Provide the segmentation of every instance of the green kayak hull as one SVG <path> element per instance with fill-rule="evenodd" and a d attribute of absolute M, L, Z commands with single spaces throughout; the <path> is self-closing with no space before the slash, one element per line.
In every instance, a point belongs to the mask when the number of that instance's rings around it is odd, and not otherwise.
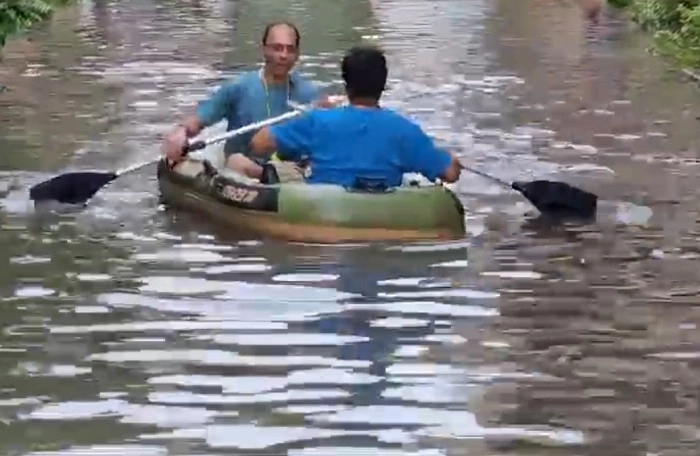
<path fill-rule="evenodd" d="M 455 194 L 442 185 L 417 186 L 404 186 L 382 192 L 348 190 L 340 186 L 298 183 L 285 183 L 274 185 L 264 185 L 227 170 L 217 170 L 205 160 L 188 159 L 173 167 L 164 160 L 158 163 L 157 176 L 162 202 L 167 205 L 196 212 L 229 226 L 264 237 L 284 239 L 289 241 L 326 243 L 413 240 L 450 240 L 465 238 L 464 209 Z"/>

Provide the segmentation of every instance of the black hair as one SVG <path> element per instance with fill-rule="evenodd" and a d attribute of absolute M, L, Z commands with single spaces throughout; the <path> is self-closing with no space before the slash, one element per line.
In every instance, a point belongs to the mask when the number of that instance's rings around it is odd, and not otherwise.
<path fill-rule="evenodd" d="M 347 94 L 350 99 L 355 98 L 370 98 L 378 100 L 385 89 L 388 74 L 386 58 L 381 50 L 375 47 L 369 46 L 361 46 L 351 48 L 342 59 L 341 68 L 342 77 L 345 83 Z"/>
<path fill-rule="evenodd" d="M 276 22 L 272 22 L 267 24 L 264 30 L 262 38 L 262 43 L 263 45 L 267 44 L 267 40 L 272 28 L 279 25 L 284 25 L 290 28 L 294 31 L 296 37 L 295 42 L 296 47 L 298 48 L 300 44 L 300 33 L 297 27 L 293 23 L 286 21 L 278 21 Z"/>

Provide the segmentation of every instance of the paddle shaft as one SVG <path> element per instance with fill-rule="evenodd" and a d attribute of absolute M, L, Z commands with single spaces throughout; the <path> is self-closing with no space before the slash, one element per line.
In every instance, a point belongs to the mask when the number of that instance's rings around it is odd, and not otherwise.
<path fill-rule="evenodd" d="M 498 178 L 485 173 L 485 172 L 472 168 L 460 163 L 464 169 L 470 172 L 485 178 L 505 188 L 512 189 L 512 184 Z"/>
<path fill-rule="evenodd" d="M 191 152 L 203 149 L 210 145 L 218 143 L 243 134 L 293 118 L 303 113 L 299 108 L 284 114 L 258 122 L 209 138 L 192 142 L 187 145 L 183 155 L 185 155 Z M 158 162 L 162 157 L 158 157 L 148 161 L 133 165 L 118 171 L 114 174 L 118 177 L 133 172 L 150 165 Z"/>

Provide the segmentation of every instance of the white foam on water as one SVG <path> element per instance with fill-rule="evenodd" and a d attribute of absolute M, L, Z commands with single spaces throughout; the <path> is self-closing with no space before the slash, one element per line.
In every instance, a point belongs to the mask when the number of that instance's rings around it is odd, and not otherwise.
<path fill-rule="evenodd" d="M 206 275 L 214 275 L 232 273 L 258 273 L 267 271 L 272 269 L 272 266 L 267 264 L 246 262 L 247 263 L 226 264 L 228 265 L 214 266 L 201 269 Z"/>
<path fill-rule="evenodd" d="M 513 279 L 540 279 L 544 276 L 542 274 L 534 271 L 485 271 L 480 273 L 482 276 L 491 277 L 495 277 Z"/>
<path fill-rule="evenodd" d="M 328 303 L 351 298 L 355 294 L 341 292 L 334 289 L 296 285 L 259 284 L 236 281 L 218 281 L 200 278 L 156 276 L 154 277 L 145 277 L 141 280 L 144 284 L 139 289 L 143 292 L 161 294 L 188 294 L 205 293 L 218 295 L 219 299 L 253 302 L 259 301 L 283 303 L 297 302 L 317 305 L 321 303 Z"/>
<path fill-rule="evenodd" d="M 109 416 L 119 416 L 122 423 L 155 425 L 161 427 L 170 427 L 189 426 L 195 424 L 205 424 L 218 413 L 207 409 L 190 407 L 183 408 L 136 404 L 131 404 L 121 399 L 108 399 L 101 401 L 79 401 L 48 404 L 36 409 L 21 418 L 25 420 L 49 420 L 54 421 L 87 420 Z"/>
<path fill-rule="evenodd" d="M 441 450 L 433 449 L 418 450 L 414 451 L 388 448 L 356 447 L 310 447 L 301 449 L 292 449 L 288 451 L 287 456 L 445 456 L 448 454 Z"/>
<path fill-rule="evenodd" d="M 268 366 L 272 367 L 312 366 L 346 367 L 350 368 L 367 366 L 371 362 L 362 360 L 345 360 L 329 357 L 309 355 L 289 356 L 247 356 L 228 351 L 216 350 L 193 349 L 189 350 L 124 350 L 92 354 L 86 358 L 92 361 L 102 361 L 116 363 L 134 362 L 139 363 L 185 363 L 220 366 Z"/>
<path fill-rule="evenodd" d="M 295 273 L 291 274 L 281 274 L 275 276 L 271 279 L 276 282 L 292 283 L 309 282 L 319 282 L 334 281 L 338 279 L 340 275 L 334 274 L 323 274 L 301 273 Z"/>
<path fill-rule="evenodd" d="M 412 328 L 424 327 L 429 326 L 430 322 L 428 320 L 416 319 L 397 317 L 387 317 L 373 320 L 370 323 L 372 327 L 391 328 Z"/>
<path fill-rule="evenodd" d="M 285 330 L 288 324 L 281 322 L 237 321 L 197 321 L 175 320 L 165 320 L 163 321 L 146 321 L 125 323 L 103 324 L 76 326 L 49 326 L 49 332 L 56 334 L 112 333 L 119 332 L 145 332 L 149 331 L 166 332 L 205 330 Z"/>
<path fill-rule="evenodd" d="M 404 345 L 397 348 L 393 353 L 393 357 L 398 358 L 417 358 L 424 354 L 428 351 L 428 347 L 424 346 L 414 345 Z"/>
<path fill-rule="evenodd" d="M 433 283 L 432 282 L 434 279 L 430 277 L 407 277 L 403 278 L 389 279 L 378 281 L 377 284 L 383 286 L 394 286 L 401 287 L 408 286 L 431 287 L 436 287 L 441 285 Z"/>
<path fill-rule="evenodd" d="M 274 391 L 255 394 L 214 394 L 194 393 L 185 391 L 177 392 L 153 392 L 148 395 L 149 401 L 159 404 L 180 405 L 240 405 L 263 404 L 281 404 L 302 401 L 318 401 L 325 402 L 333 400 L 346 400 L 351 395 L 346 391 L 335 389 L 289 389 L 282 391 Z"/>
<path fill-rule="evenodd" d="M 407 385 L 385 389 L 382 393 L 382 397 L 386 399 L 396 399 L 410 403 L 437 404 L 452 404 L 460 400 L 459 395 L 455 393 L 464 389 L 461 387 L 456 387 L 450 384 L 436 382 L 431 384 Z M 462 399 L 466 399 L 466 394 Z"/>
<path fill-rule="evenodd" d="M 456 260 L 445 262 L 439 263 L 432 265 L 432 267 L 441 268 L 466 268 L 468 265 L 468 260 L 464 259 L 466 260 Z"/>
<path fill-rule="evenodd" d="M 328 368 L 316 368 L 318 369 L 297 370 L 289 374 L 288 378 L 288 382 L 293 385 L 306 385 L 323 384 L 346 385 L 373 384 L 382 381 L 381 377 L 361 372 L 354 372 L 348 369 Z"/>
<path fill-rule="evenodd" d="M 347 406 L 325 405 L 291 405 L 284 407 L 276 408 L 274 412 L 280 413 L 291 414 L 308 415 L 320 413 L 338 412 L 347 408 Z"/>
<path fill-rule="evenodd" d="M 51 296 L 55 294 L 56 290 L 37 285 L 28 285 L 26 286 L 22 286 L 16 289 L 14 295 L 21 298 L 35 298 Z"/>
<path fill-rule="evenodd" d="M 196 337 L 200 340 L 210 340 L 218 344 L 255 346 L 338 346 L 371 340 L 365 337 L 324 333 L 290 333 L 268 334 L 260 333 L 258 334 L 217 334 Z"/>
<path fill-rule="evenodd" d="M 435 315 L 457 317 L 488 317 L 500 315 L 498 309 L 464 304 L 448 304 L 432 301 L 398 301 L 394 302 L 363 304 L 346 304 L 344 308 L 351 309 L 362 309 L 381 310 L 395 313 L 408 314 L 418 314 Z"/>
<path fill-rule="evenodd" d="M 394 292 L 390 293 L 382 292 L 378 293 L 378 297 L 387 298 L 452 298 L 457 297 L 471 299 L 495 299 L 501 296 L 499 292 L 491 292 L 476 290 L 471 290 L 463 288 L 458 289 L 441 290 L 426 290 L 407 292 Z"/>
<path fill-rule="evenodd" d="M 240 425 L 209 425 L 206 430 L 206 444 L 212 448 L 236 448 L 242 450 L 262 450 L 273 446 L 287 443 L 308 441 L 346 435 L 344 431 L 303 427 L 261 426 L 242 424 Z"/>
<path fill-rule="evenodd" d="M 24 454 L 24 456 L 165 456 L 169 454 L 167 448 L 159 446 L 145 445 L 135 445 L 126 444 L 122 445 L 97 445 L 91 446 L 73 447 L 56 451 L 36 451 Z"/>
<path fill-rule="evenodd" d="M 149 262 L 160 263 L 173 262 L 196 263 L 214 263 L 230 261 L 229 258 L 218 253 L 206 250 L 194 249 L 183 249 L 177 248 L 175 249 L 165 250 L 149 253 L 139 253 L 133 256 L 134 260 L 141 262 Z"/>
<path fill-rule="evenodd" d="M 152 385 L 173 385 L 183 387 L 218 387 L 226 394 L 257 394 L 277 390 L 281 390 L 290 384 L 288 377 L 259 376 L 226 376 L 204 375 L 165 375 L 148 378 L 148 383 Z"/>

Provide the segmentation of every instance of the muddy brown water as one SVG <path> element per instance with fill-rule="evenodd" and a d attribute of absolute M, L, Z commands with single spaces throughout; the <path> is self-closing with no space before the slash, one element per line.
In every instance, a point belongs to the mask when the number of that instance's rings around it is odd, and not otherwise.
<path fill-rule="evenodd" d="M 0 453 L 11 455 L 127 455 L 244 454 L 333 455 L 698 455 L 699 334 L 697 117 L 699 90 L 645 50 L 650 43 L 610 10 L 590 24 L 575 2 L 520 0 L 415 0 L 145 1 L 94 1 L 61 11 L 48 25 L 3 48 L 0 82 L 0 202 Z M 392 75 L 385 103 L 414 117 L 444 145 L 459 148 L 467 162 L 506 179 L 543 177 L 565 180 L 601 194 L 599 220 L 589 225 L 547 226 L 520 197 L 466 174 L 455 187 L 468 211 L 467 241 L 443 244 L 319 246 L 240 240 L 196 217 L 174 213 L 159 205 L 152 171 L 122 178 L 106 189 L 83 211 L 36 214 L 26 201 L 28 186 L 64 169 L 122 167 L 157 155 L 161 133 L 220 81 L 257 61 L 257 35 L 266 20 L 289 15 L 304 32 L 302 69 L 337 90 L 337 62 L 345 47 L 365 41 L 378 42 L 388 51 Z"/>

